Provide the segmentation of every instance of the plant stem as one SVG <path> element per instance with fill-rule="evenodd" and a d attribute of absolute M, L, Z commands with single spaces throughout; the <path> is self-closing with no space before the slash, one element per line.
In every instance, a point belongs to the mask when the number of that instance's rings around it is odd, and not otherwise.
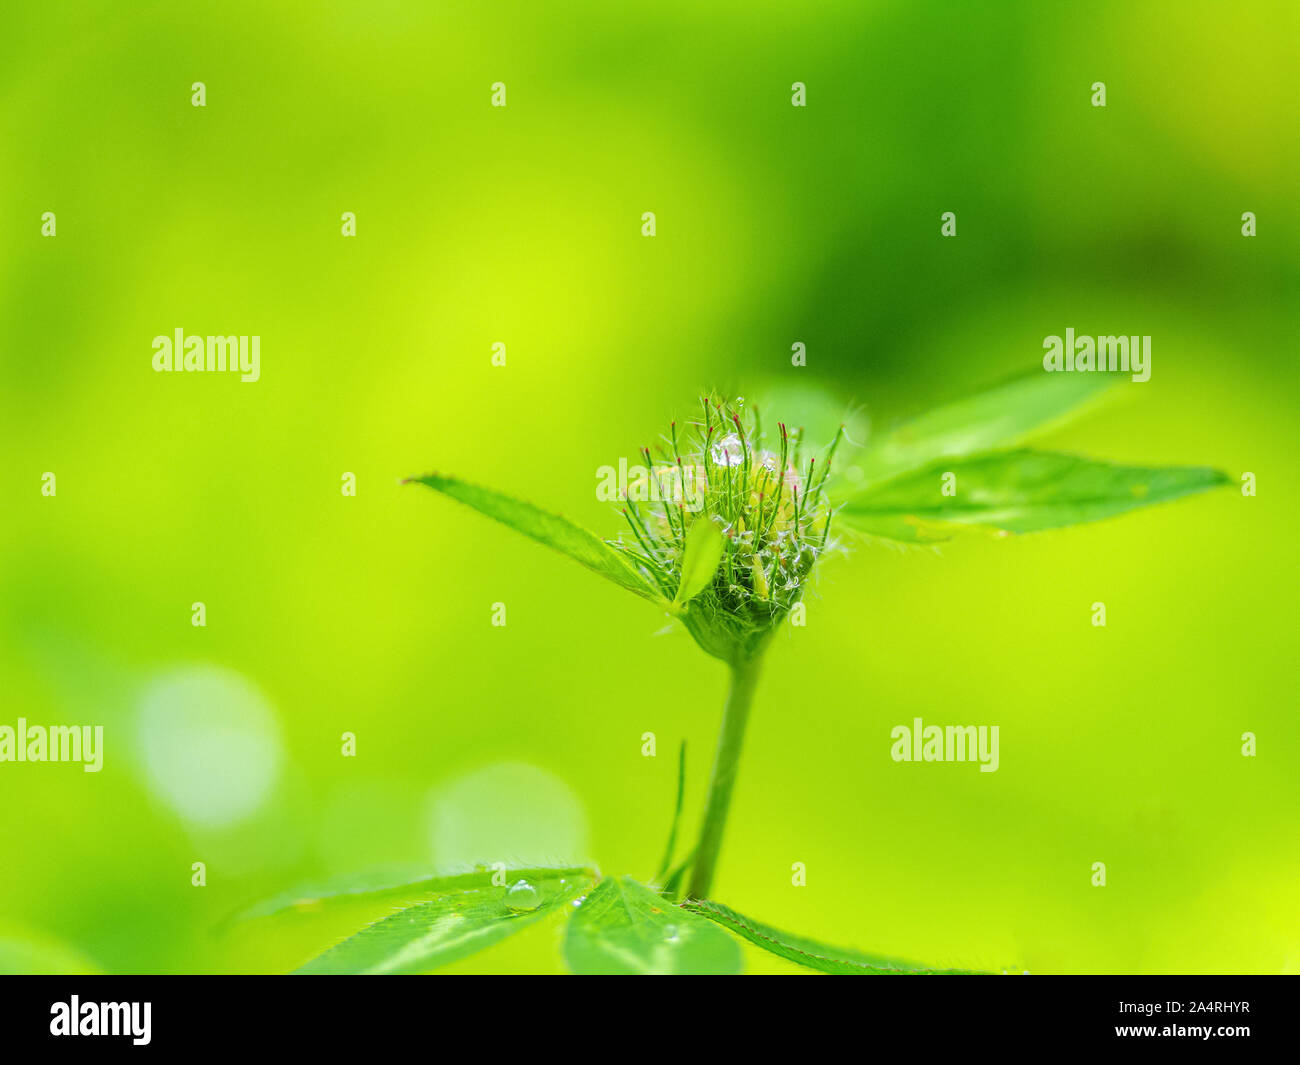
<path fill-rule="evenodd" d="M 733 786 L 738 769 L 743 739 L 761 665 L 761 654 L 732 664 L 729 691 L 724 709 L 710 782 L 708 797 L 692 869 L 687 895 L 694 899 L 708 899 L 721 844 Z"/>

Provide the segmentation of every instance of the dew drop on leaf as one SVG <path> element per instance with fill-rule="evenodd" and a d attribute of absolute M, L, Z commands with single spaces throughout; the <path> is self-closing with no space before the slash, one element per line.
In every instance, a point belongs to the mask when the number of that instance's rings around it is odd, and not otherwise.
<path fill-rule="evenodd" d="M 508 889 L 505 901 L 505 906 L 513 912 L 520 913 L 532 912 L 540 906 L 542 901 L 539 891 L 524 879 L 520 879 Z"/>

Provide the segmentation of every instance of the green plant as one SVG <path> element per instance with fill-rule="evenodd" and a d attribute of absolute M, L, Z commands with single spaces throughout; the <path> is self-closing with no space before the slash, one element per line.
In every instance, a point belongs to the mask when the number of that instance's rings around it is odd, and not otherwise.
<path fill-rule="evenodd" d="M 841 428 L 820 445 L 782 422 L 765 428 L 757 410 L 709 397 L 689 424 L 673 424 L 658 450 L 644 449 L 643 477 L 622 499 L 627 532 L 609 541 L 527 503 L 442 473 L 413 478 L 558 551 L 677 618 L 704 651 L 727 664 L 731 678 L 696 845 L 674 866 L 685 773 L 684 747 L 679 762 L 677 801 L 666 852 L 651 889 L 625 877 L 603 877 L 591 868 L 480 869 L 454 876 L 326 885 L 305 893 L 312 898 L 387 892 L 430 897 L 363 930 L 309 963 L 302 972 L 423 971 L 486 946 L 561 907 L 571 908 L 564 955 L 574 972 L 737 972 L 740 952 L 727 930 L 773 953 L 827 973 L 932 972 L 916 965 L 826 946 L 761 924 L 709 899 L 748 719 L 765 651 L 775 631 L 799 603 L 822 557 L 836 547 L 832 529 L 909 544 L 932 543 L 972 531 L 1002 537 L 1088 522 L 1225 484 L 1229 478 L 1212 468 L 1126 466 L 1020 447 L 1023 439 L 1080 411 L 1112 384 L 1107 375 L 1036 373 L 923 415 L 858 449 Z M 258 914 L 277 912 L 304 896 L 300 891 L 260 907 Z M 837 460 L 852 452 L 856 483 L 838 476 Z"/>

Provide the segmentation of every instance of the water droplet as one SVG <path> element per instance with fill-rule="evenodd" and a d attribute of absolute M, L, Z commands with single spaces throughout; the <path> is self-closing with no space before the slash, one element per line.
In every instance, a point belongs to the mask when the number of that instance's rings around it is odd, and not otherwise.
<path fill-rule="evenodd" d="M 664 937 L 667 942 L 676 943 L 679 938 L 679 931 L 677 926 L 673 924 L 669 924 L 664 927 Z"/>
<path fill-rule="evenodd" d="M 505 901 L 506 907 L 513 912 L 522 913 L 535 911 L 541 904 L 542 900 L 539 890 L 524 879 L 520 879 L 508 889 Z"/>
<path fill-rule="evenodd" d="M 738 435 L 731 433 L 719 440 L 711 447 L 711 458 L 715 465 L 730 467 L 740 465 L 743 460 L 743 448 L 742 443 Z"/>

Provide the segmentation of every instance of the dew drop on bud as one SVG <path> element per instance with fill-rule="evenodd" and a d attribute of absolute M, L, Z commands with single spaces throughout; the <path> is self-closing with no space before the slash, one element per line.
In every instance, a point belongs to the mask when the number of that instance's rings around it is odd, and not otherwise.
<path fill-rule="evenodd" d="M 711 447 L 711 458 L 715 465 L 730 467 L 740 465 L 743 460 L 743 446 L 738 435 L 731 433 L 718 441 Z"/>
<path fill-rule="evenodd" d="M 525 913 L 535 911 L 541 904 L 541 896 L 538 890 L 524 879 L 520 879 L 508 889 L 505 901 L 506 907 L 514 913 Z"/>

